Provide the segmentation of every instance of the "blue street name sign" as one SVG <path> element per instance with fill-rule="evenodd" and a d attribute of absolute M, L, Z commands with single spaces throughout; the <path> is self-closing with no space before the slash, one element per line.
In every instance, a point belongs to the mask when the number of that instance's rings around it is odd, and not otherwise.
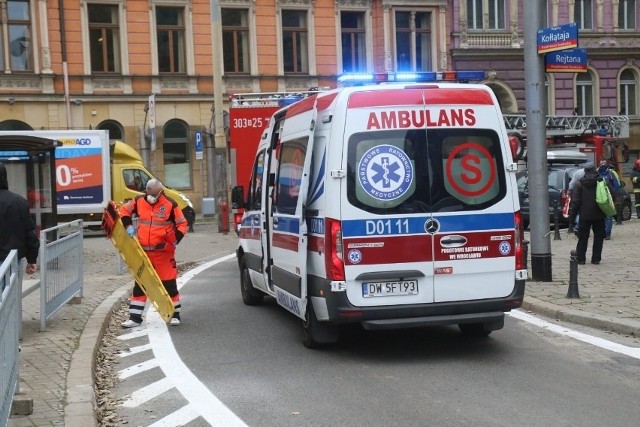
<path fill-rule="evenodd" d="M 576 49 L 569 49 L 558 52 L 547 53 L 545 56 L 545 66 L 546 72 L 587 72 L 587 56 L 586 49 L 582 48 L 578 48 Z"/>
<path fill-rule="evenodd" d="M 195 131 L 195 149 L 196 159 L 199 160 L 203 159 L 203 151 L 202 132 L 200 131 Z"/>
<path fill-rule="evenodd" d="M 539 54 L 569 49 L 578 47 L 578 27 L 576 23 L 571 23 L 554 27 L 548 27 L 537 31 L 537 53 Z"/>

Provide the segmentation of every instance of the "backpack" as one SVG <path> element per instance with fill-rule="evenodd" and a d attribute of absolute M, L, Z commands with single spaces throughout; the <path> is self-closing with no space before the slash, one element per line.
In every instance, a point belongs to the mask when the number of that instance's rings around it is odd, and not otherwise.
<path fill-rule="evenodd" d="M 616 210 L 613 198 L 604 178 L 598 178 L 596 189 L 596 202 L 598 206 L 603 212 L 607 216 L 613 216 L 616 214 Z"/>

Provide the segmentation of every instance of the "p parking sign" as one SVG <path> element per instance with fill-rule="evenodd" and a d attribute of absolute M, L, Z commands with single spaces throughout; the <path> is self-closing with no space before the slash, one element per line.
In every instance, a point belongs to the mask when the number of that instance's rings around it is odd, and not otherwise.
<path fill-rule="evenodd" d="M 196 131 L 195 134 L 195 148 L 196 160 L 202 160 L 203 158 L 203 149 L 202 136 L 202 132 L 200 131 Z"/>

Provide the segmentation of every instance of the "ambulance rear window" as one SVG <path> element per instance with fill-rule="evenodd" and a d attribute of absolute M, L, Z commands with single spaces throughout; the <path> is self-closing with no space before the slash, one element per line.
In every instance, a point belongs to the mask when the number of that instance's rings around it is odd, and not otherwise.
<path fill-rule="evenodd" d="M 348 151 L 348 199 L 351 204 L 366 211 L 377 214 L 400 214 L 430 212 L 469 211 L 485 209 L 506 196 L 506 182 L 500 141 L 496 131 L 485 129 L 448 129 L 418 129 L 364 132 L 352 135 L 349 140 Z"/>

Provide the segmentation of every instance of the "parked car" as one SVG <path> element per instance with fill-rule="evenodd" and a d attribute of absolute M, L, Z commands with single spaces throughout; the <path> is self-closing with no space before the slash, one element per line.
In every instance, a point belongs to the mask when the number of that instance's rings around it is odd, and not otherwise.
<path fill-rule="evenodd" d="M 548 174 L 549 202 L 549 213 L 550 223 L 554 224 L 554 207 L 557 202 L 560 213 L 565 200 L 568 196 L 568 187 L 572 177 L 581 167 L 574 164 L 556 164 L 554 163 L 549 165 Z M 517 181 L 523 224 L 526 229 L 530 224 L 528 177 L 528 172 L 525 170 L 517 172 Z M 631 220 L 632 206 L 631 198 L 624 188 L 623 182 L 620 190 L 623 195 L 623 202 L 621 207 L 623 221 Z M 568 219 L 559 214 L 559 223 L 562 225 L 568 225 Z"/>

